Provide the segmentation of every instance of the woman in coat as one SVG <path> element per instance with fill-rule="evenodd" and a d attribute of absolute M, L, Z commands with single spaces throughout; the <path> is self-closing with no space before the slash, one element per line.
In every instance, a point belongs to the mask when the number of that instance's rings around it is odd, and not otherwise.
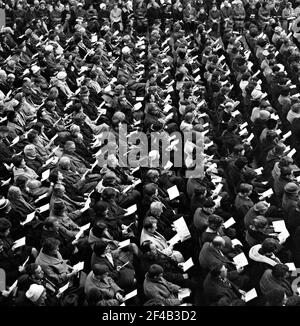
<path fill-rule="evenodd" d="M 150 267 L 145 277 L 144 284 L 143 282 L 144 293 L 147 299 L 160 299 L 168 306 L 178 306 L 181 304 L 181 300 L 177 297 L 180 287 L 174 284 L 167 281 L 163 278 L 163 274 L 164 270 L 161 266 L 154 264 L 150 266 Z"/>
<path fill-rule="evenodd" d="M 45 274 L 53 283 L 59 287 L 65 285 L 68 281 L 72 281 L 74 277 L 78 272 L 77 270 L 73 270 L 72 266 L 68 265 L 61 255 L 58 249 L 60 244 L 59 240 L 51 238 L 46 239 L 40 252 L 37 257 L 35 262 L 41 266 Z"/>

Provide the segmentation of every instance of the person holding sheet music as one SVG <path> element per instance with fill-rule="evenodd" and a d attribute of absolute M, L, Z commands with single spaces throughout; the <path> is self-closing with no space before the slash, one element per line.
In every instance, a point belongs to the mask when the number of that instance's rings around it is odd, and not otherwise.
<path fill-rule="evenodd" d="M 23 267 L 20 267 L 28 257 L 32 261 L 37 255 L 37 250 L 30 246 L 26 245 L 18 247 L 15 247 L 14 239 L 11 237 L 10 233 L 11 225 L 10 221 L 4 218 L 0 218 L 0 239 L 2 243 L 2 253 L 5 258 L 5 255 L 10 263 L 14 262 L 11 267 L 14 265 L 15 270 L 8 269 L 8 273 L 7 278 L 12 272 L 15 276 L 15 272 L 23 270 Z M 14 280 L 10 279 L 7 279 L 7 284 L 12 284 Z"/>
<path fill-rule="evenodd" d="M 124 290 L 117 285 L 113 279 L 109 274 L 109 269 L 106 265 L 95 264 L 92 269 L 92 270 L 87 277 L 85 285 L 85 292 L 87 300 L 90 306 L 93 301 L 93 297 L 97 295 L 96 305 L 105 306 L 120 306 L 121 303 L 124 302 Z"/>
<path fill-rule="evenodd" d="M 156 231 L 157 229 L 157 219 L 151 216 L 147 216 L 143 223 L 143 228 L 140 237 L 140 244 L 147 240 L 150 240 L 157 248 L 159 250 L 179 263 L 184 261 L 182 254 L 179 251 L 173 250 L 173 245 L 169 245 L 166 239 L 161 234 Z"/>
<path fill-rule="evenodd" d="M 205 304 L 210 305 L 215 305 L 220 299 L 224 298 L 228 298 L 229 302 L 231 302 L 241 297 L 246 292 L 240 289 L 232 282 L 227 278 L 228 274 L 228 270 L 224 264 L 220 263 L 216 263 L 211 266 L 210 271 L 206 277 L 203 284 L 205 297 L 204 298 Z"/>
<path fill-rule="evenodd" d="M 143 278 L 148 271 L 151 265 L 156 264 L 161 266 L 164 268 L 163 277 L 168 281 L 184 288 L 196 289 L 198 285 L 196 281 L 193 280 L 187 272 L 183 272 L 181 265 L 168 256 L 158 251 L 156 246 L 149 240 L 145 240 L 141 245 L 140 249 L 142 253 L 140 257 L 140 261 L 139 265 L 138 272 L 142 274 L 139 276 Z"/>
<path fill-rule="evenodd" d="M 136 283 L 135 275 L 135 271 L 133 265 L 133 259 L 132 255 L 126 253 L 122 249 L 118 248 L 114 250 L 111 250 L 109 245 L 106 241 L 98 240 L 94 245 L 93 249 L 93 253 L 91 259 L 91 265 L 92 269 L 96 264 L 107 267 L 109 271 L 109 275 L 122 289 L 127 290 L 133 289 Z"/>
<path fill-rule="evenodd" d="M 46 277 L 48 277 L 56 286 L 60 287 L 64 285 L 68 282 L 72 284 L 75 280 L 75 277 L 78 273 L 78 271 L 73 269 L 72 266 L 68 265 L 61 255 L 59 251 L 60 241 L 54 238 L 47 238 L 44 243 L 37 257 L 35 262 L 41 266 Z"/>
<path fill-rule="evenodd" d="M 166 306 L 178 306 L 184 301 L 177 297 L 179 292 L 181 288 L 178 286 L 164 279 L 163 275 L 164 269 L 160 265 L 154 264 L 149 267 L 148 271 L 145 276 L 145 279 L 143 285 L 145 295 L 147 299 L 154 299 L 154 298 L 163 300 Z"/>

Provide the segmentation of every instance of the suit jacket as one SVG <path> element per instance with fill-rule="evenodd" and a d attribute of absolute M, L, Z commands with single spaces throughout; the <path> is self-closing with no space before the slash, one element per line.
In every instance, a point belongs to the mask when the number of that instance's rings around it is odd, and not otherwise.
<path fill-rule="evenodd" d="M 226 297 L 230 299 L 231 300 L 238 299 L 240 296 L 238 290 L 238 288 L 232 283 L 228 280 L 227 282 L 224 282 L 219 278 L 214 277 L 209 273 L 204 281 L 203 285 L 204 289 L 204 295 L 207 301 L 206 304 L 211 304 L 215 303 L 220 299 L 224 297 Z"/>
<path fill-rule="evenodd" d="M 233 263 L 224 255 L 218 250 L 214 248 L 212 244 L 208 242 L 206 242 L 203 246 L 200 252 L 199 257 L 199 261 L 200 265 L 204 270 L 209 271 L 212 266 L 216 263 L 221 263 L 225 265 L 229 270 L 232 270 L 232 273 L 238 273 L 233 269 L 235 269 Z"/>

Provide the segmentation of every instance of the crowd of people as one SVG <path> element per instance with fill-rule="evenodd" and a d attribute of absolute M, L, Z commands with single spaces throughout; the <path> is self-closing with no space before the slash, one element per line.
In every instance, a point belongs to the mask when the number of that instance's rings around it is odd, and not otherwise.
<path fill-rule="evenodd" d="M 298 306 L 300 301 L 297 285 L 297 273 L 300 266 L 300 49 L 300 1 L 231 0 L 120 0 L 116 2 L 97 0 L 0 0 L 0 9 L 5 11 L 5 24 L 0 33 L 0 305 L 15 306 Z M 127 153 L 119 151 L 125 138 L 130 139 Z M 133 151 L 141 162 L 135 166 L 130 165 Z M 130 136 L 142 133 L 147 137 L 135 142 Z M 152 150 L 154 134 L 159 145 Z M 129 134 L 119 137 L 124 126 Z M 180 167 L 174 160 L 179 157 L 183 157 Z M 126 156 L 128 165 L 121 164 Z M 202 169 L 192 172 L 200 164 Z"/>

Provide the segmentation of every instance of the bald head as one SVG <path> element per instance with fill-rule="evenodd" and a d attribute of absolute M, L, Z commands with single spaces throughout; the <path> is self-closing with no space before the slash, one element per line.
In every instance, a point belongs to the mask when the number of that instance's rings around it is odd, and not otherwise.
<path fill-rule="evenodd" d="M 219 248 L 224 247 L 225 245 L 225 241 L 221 236 L 217 236 L 213 239 L 212 243 L 214 247 Z"/>
<path fill-rule="evenodd" d="M 65 156 L 61 157 L 60 161 L 59 162 L 59 167 L 64 170 L 69 170 L 71 163 L 70 159 L 67 157 L 63 157 Z"/>

